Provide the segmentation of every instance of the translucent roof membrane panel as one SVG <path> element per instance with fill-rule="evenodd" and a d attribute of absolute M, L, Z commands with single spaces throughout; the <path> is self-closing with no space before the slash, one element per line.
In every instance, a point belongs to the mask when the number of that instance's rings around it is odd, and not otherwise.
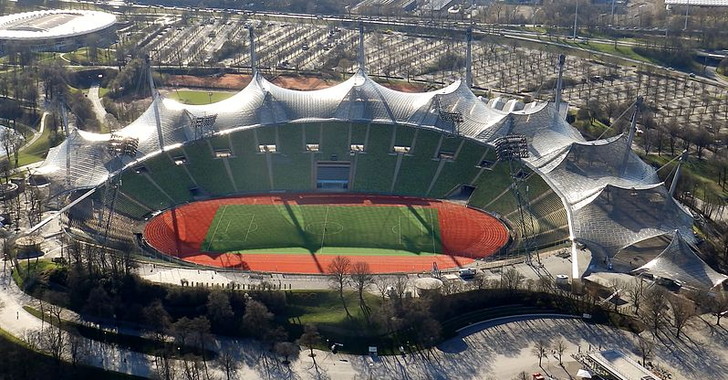
<path fill-rule="evenodd" d="M 666 189 L 661 185 L 639 188 L 622 188 L 610 185 L 606 187 L 589 202 L 573 210 L 573 223 L 575 236 L 589 245 L 594 245 L 598 248 L 603 249 L 606 255 L 614 255 L 621 248 L 645 239 L 678 230 L 686 236 L 692 236 L 690 229 L 693 219 L 667 193 Z"/>
<path fill-rule="evenodd" d="M 636 269 L 634 272 L 639 273 L 648 273 L 654 276 L 662 277 L 677 280 L 696 288 L 712 288 L 724 282 L 728 277 L 710 268 L 697 254 L 697 249 L 684 238 L 680 232 L 676 231 L 672 235 L 672 241 L 659 255 L 649 262 L 641 267 Z"/>

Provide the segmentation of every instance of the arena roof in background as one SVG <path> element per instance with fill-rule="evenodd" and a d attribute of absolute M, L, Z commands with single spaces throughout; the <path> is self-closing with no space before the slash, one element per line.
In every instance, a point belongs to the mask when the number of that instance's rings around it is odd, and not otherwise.
<path fill-rule="evenodd" d="M 665 5 L 684 5 L 688 4 L 692 6 L 715 6 L 728 7 L 728 0 L 665 0 Z"/>
<path fill-rule="evenodd" d="M 105 12 L 82 10 L 43 10 L 13 14 L 0 17 L 0 40 L 8 40 L 25 41 L 53 39 L 78 36 L 95 32 L 108 28 L 116 22 L 116 16 Z"/>

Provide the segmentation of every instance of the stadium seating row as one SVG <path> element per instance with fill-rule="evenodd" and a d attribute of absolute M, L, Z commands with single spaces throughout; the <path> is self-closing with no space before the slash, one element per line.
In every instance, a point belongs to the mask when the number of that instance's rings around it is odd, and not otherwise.
<path fill-rule="evenodd" d="M 316 187 L 316 162 L 351 162 L 351 178 L 349 192 L 384 193 L 442 198 L 461 185 L 472 185 L 476 188 L 469 200 L 470 206 L 511 217 L 518 204 L 509 190 L 511 183 L 508 164 L 501 163 L 485 168 L 478 166 L 484 161 L 495 162 L 495 154 L 491 149 L 476 142 L 430 130 L 401 126 L 336 122 L 283 125 L 239 130 L 229 134 L 196 141 L 149 158 L 121 174 L 119 189 L 124 196 L 117 196 L 115 211 L 139 220 L 153 211 L 200 199 L 238 194 L 266 193 L 272 191 L 313 191 Z M 538 224 L 536 234 L 554 234 L 567 224 L 560 200 L 540 177 L 529 172 L 527 182 L 531 209 Z M 363 152 L 353 152 L 352 145 L 363 145 Z"/>

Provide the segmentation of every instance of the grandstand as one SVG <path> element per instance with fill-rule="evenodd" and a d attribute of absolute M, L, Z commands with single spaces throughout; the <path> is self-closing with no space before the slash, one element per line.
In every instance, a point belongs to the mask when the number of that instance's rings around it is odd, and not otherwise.
<path fill-rule="evenodd" d="M 112 157 L 102 148 L 110 136 L 74 132 L 67 141 L 51 150 L 45 163 L 33 173 L 49 180 L 53 194 L 70 194 L 89 188 L 105 189 L 110 178 L 121 178 L 114 190 L 114 210 L 124 218 L 137 221 L 135 231 L 141 230 L 150 216 L 189 202 L 225 197 L 272 193 L 347 193 L 410 196 L 452 200 L 498 216 L 509 225 L 516 225 L 518 205 L 512 193 L 509 163 L 496 160 L 495 140 L 515 133 L 527 137 L 529 154 L 522 174 L 530 203 L 524 207 L 534 226 L 532 231 L 512 230 L 517 246 L 524 234 L 530 235 L 538 248 L 574 240 L 591 248 L 596 260 L 611 259 L 622 249 L 650 237 L 669 235 L 678 229 L 685 240 L 692 243 L 691 217 L 668 193 L 652 169 L 631 152 L 631 135 L 588 142 L 564 120 L 553 102 L 522 103 L 479 99 L 462 81 L 427 93 L 404 93 L 378 85 L 360 70 L 351 78 L 326 90 L 294 91 L 278 87 L 256 73 L 248 86 L 235 96 L 211 105 L 190 106 L 157 96 L 145 114 L 116 134 L 139 139 L 136 157 Z M 209 133 L 196 133 L 195 121 L 204 116 L 210 120 Z M 446 114 L 459 114 L 463 120 L 456 127 Z M 78 147 L 71 155 L 69 146 Z M 69 180 L 68 173 L 78 173 Z"/>

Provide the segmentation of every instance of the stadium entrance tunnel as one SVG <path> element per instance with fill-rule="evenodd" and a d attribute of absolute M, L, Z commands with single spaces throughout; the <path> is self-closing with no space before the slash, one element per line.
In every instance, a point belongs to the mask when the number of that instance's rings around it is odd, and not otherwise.
<path fill-rule="evenodd" d="M 329 263 L 337 256 L 347 256 L 353 262 L 367 262 L 373 273 L 416 272 L 460 267 L 499 252 L 509 242 L 509 231 L 501 221 L 486 213 L 451 202 L 423 198 L 342 193 L 318 194 L 281 194 L 213 199 L 186 204 L 166 211 L 152 218 L 145 226 L 143 236 L 146 244 L 160 253 L 192 263 L 223 268 L 282 273 L 326 273 Z"/>

